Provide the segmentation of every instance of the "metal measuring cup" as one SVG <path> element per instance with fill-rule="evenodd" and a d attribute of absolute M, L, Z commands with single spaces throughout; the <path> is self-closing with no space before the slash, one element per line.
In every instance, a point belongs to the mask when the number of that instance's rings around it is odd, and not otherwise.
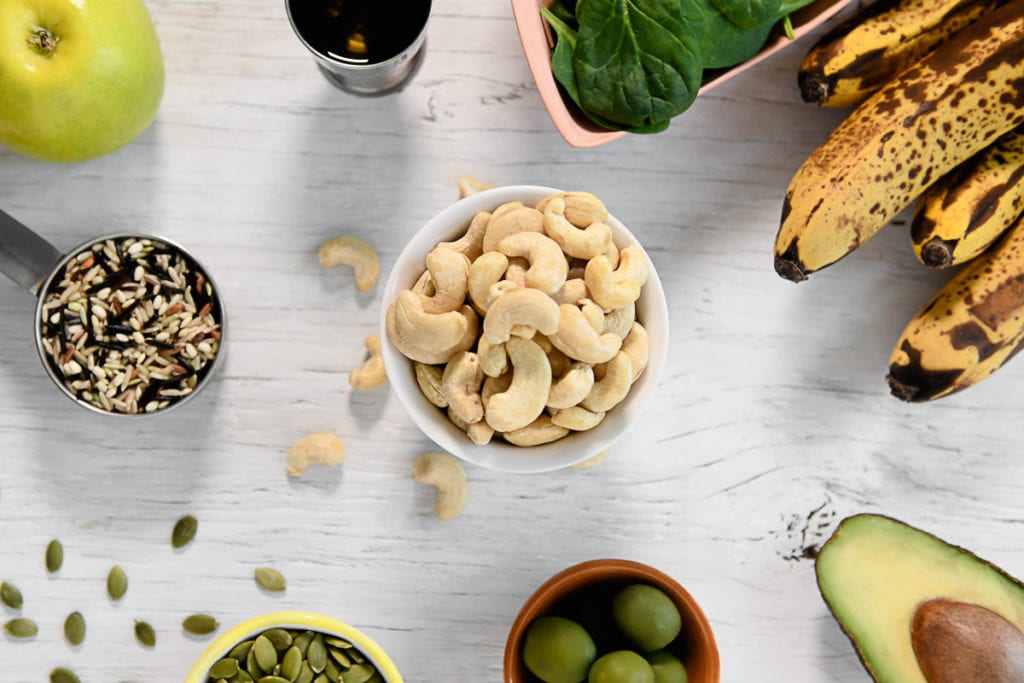
<path fill-rule="evenodd" d="M 217 288 L 207 270 L 183 247 L 165 238 L 143 234 L 113 234 L 90 240 L 65 253 L 5 212 L 0 211 L 0 272 L 37 297 L 34 336 L 40 359 L 49 376 L 64 394 L 81 406 L 103 414 L 136 417 L 164 413 L 191 400 L 210 380 L 223 358 L 225 310 Z M 210 357 L 194 364 L 182 354 L 191 353 L 185 346 L 175 357 L 176 345 L 148 337 L 150 328 L 140 321 L 136 330 L 129 317 L 113 338 L 99 339 L 92 307 L 94 294 L 82 289 L 89 304 L 75 324 L 83 328 L 70 341 L 61 336 L 49 336 L 55 323 L 51 321 L 48 307 L 70 268 L 75 268 L 88 261 L 88 254 L 99 247 L 101 252 L 111 245 L 124 270 L 139 256 L 123 253 L 119 245 L 133 241 L 140 244 L 148 243 L 192 268 L 201 286 L 186 296 L 201 296 L 210 306 L 202 318 L 216 320 L 216 331 L 211 334 L 216 350 Z M 114 365 L 127 365 L 130 358 L 143 357 L 141 349 L 148 349 L 154 365 L 133 365 L 119 381 L 116 374 L 104 385 L 105 366 L 90 365 L 83 351 L 91 348 L 101 349 L 103 359 L 116 358 Z M 150 297 L 127 298 L 133 318 L 139 306 L 145 312 L 161 292 L 173 299 L 172 291 L 184 292 L 175 283 L 158 280 Z M 107 397 L 104 401 L 95 387 L 101 385 L 104 397 L 114 382 L 146 401 L 135 401 L 135 410 L 122 410 Z M 137 269 L 119 283 L 109 282 L 108 290 L 135 282 Z M 62 364 L 54 356 L 54 345 L 59 343 L 69 359 Z M 137 292 L 150 284 L 147 279 L 136 286 Z M 67 367 L 82 371 L 70 376 Z M 89 384 L 90 391 L 84 391 L 83 383 Z"/>

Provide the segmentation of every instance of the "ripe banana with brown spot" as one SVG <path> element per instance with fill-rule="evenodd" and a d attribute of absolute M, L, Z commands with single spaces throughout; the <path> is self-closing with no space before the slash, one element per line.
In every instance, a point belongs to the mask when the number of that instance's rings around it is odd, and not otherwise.
<path fill-rule="evenodd" d="M 939 268 L 962 264 L 979 255 L 1004 233 L 1024 211 L 1024 127 L 1017 127 L 937 181 L 922 194 L 915 207 L 911 228 L 913 249 L 923 264 Z"/>
<path fill-rule="evenodd" d="M 775 240 L 775 267 L 780 276 L 796 281 L 841 259 L 873 236 L 933 182 L 1024 120 L 1024 0 L 1011 0 L 953 36 L 879 90 L 848 116 L 798 170 L 787 189 L 780 228 Z"/>
<path fill-rule="evenodd" d="M 922 402 L 948 395 L 976 384 L 992 374 L 1014 355 L 1024 339 L 1024 218 L 1017 221 L 1005 238 L 954 276 L 912 320 L 902 334 L 892 353 L 887 379 L 893 395 L 906 401 Z"/>
<path fill-rule="evenodd" d="M 1004 2 L 1006 0 L 881 0 L 824 35 L 807 53 L 798 72 L 798 85 L 803 101 L 823 106 L 840 107 L 857 105 L 904 70 L 954 34 Z"/>

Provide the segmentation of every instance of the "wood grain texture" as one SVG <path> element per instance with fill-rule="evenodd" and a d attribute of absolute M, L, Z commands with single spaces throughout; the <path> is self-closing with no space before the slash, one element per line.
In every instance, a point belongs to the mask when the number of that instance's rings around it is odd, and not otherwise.
<path fill-rule="evenodd" d="M 905 405 L 889 397 L 884 380 L 888 355 L 904 324 L 945 278 L 916 265 L 905 224 L 891 226 L 852 257 L 798 286 L 777 278 L 770 263 L 782 198 L 791 174 L 843 115 L 801 104 L 794 79 L 803 49 L 786 51 L 703 98 L 661 136 L 633 136 L 590 151 L 569 148 L 555 132 L 533 88 L 507 3 L 436 0 L 422 69 L 405 89 L 384 98 L 355 98 L 328 86 L 289 29 L 282 2 L 150 0 L 168 66 L 167 91 L 156 124 L 131 145 L 106 157 L 74 166 L 43 165 L 0 149 L 0 206 L 65 249 L 107 231 L 149 230 L 187 244 L 212 272 L 227 302 L 231 335 L 218 379 L 194 403 L 158 419 L 128 423 L 100 418 L 73 405 L 51 386 L 33 349 L 33 298 L 4 279 L 0 288 L 0 579 L 17 583 L 41 632 L 29 643 L 0 637 L 4 682 L 41 683 L 55 665 L 71 667 L 87 683 L 177 683 L 209 642 L 183 633 L 180 620 L 196 610 L 214 614 L 225 628 L 252 615 L 279 609 L 312 609 L 355 624 L 380 642 L 409 681 L 498 681 L 507 630 L 524 599 L 552 573 L 587 558 L 620 557 L 650 563 L 676 578 L 700 600 L 721 646 L 724 681 L 866 682 L 855 655 L 817 595 L 811 558 L 841 517 L 861 511 L 884 512 L 943 536 L 1019 575 L 1023 573 L 1019 397 L 1024 365 L 1010 364 L 982 385 L 931 405 Z M 379 249 L 385 273 L 412 232 L 457 198 L 456 179 L 467 172 L 486 182 L 543 184 L 593 191 L 644 242 L 665 282 L 673 330 L 669 367 L 649 412 L 598 468 L 517 477 L 469 467 L 470 499 L 461 517 L 443 524 L 432 518 L 432 491 L 410 480 L 412 459 L 431 447 L 385 388 L 356 394 L 345 376 L 363 360 L 363 336 L 376 332 L 380 289 L 358 294 L 344 269 L 320 269 L 315 247 L 334 233 L 355 233 Z M 349 447 L 345 465 L 289 480 L 283 456 L 293 441 L 310 431 L 335 431 Z M 131 583 L 124 600 L 112 605 L 104 592 L 105 573 L 114 563 L 124 566 Z M 256 588 L 251 572 L 267 564 L 289 578 L 286 593 L 270 595 Z M 176 518 L 191 513 L 200 521 L 195 542 L 175 552 L 169 538 Z M 89 635 L 77 649 L 64 644 L 60 624 L 75 609 L 86 617 Z M 51 537 L 65 544 L 65 567 L 48 577 L 42 555 Z M 143 650 L 131 634 L 134 618 L 156 627 L 157 647 Z"/>

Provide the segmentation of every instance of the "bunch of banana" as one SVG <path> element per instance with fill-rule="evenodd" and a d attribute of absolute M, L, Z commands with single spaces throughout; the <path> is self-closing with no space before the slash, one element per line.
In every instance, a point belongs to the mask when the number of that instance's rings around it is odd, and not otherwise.
<path fill-rule="evenodd" d="M 1003 234 L 1024 211 L 1024 125 L 1006 134 L 927 188 L 916 203 L 911 228 L 912 243 L 916 256 L 927 266 L 941 268 L 962 264 L 981 254 Z"/>
<path fill-rule="evenodd" d="M 780 275 L 796 282 L 842 258 L 864 243 L 918 197 L 929 185 L 1024 121 L 1024 0 L 1011 0 L 961 30 L 891 80 L 856 108 L 800 167 L 788 187 L 775 244 L 775 268 Z"/>
<path fill-rule="evenodd" d="M 880 0 L 858 15 L 846 21 L 824 35 L 807 53 L 798 72 L 799 90 L 804 101 L 826 107 L 844 107 L 858 104 L 906 68 L 917 61 L 945 40 L 999 5 L 1004 4 L 1005 0 Z"/>

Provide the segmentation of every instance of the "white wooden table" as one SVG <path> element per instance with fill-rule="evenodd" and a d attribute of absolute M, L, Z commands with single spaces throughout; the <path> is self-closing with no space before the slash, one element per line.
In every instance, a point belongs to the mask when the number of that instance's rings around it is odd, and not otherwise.
<path fill-rule="evenodd" d="M 506 633 L 523 600 L 550 575 L 581 560 L 618 556 L 652 564 L 675 577 L 699 599 L 714 626 L 726 681 L 867 681 L 867 676 L 817 594 L 812 555 L 842 517 L 865 510 L 888 513 L 956 542 L 1014 573 L 1024 574 L 1020 400 L 1024 363 L 1018 361 L 968 392 L 928 405 L 906 405 L 890 397 L 884 380 L 889 354 L 905 323 L 945 278 L 915 264 L 906 226 L 893 225 L 851 257 L 796 287 L 772 270 L 772 247 L 785 187 L 798 165 L 844 115 L 801 104 L 794 82 L 801 47 L 779 55 L 703 98 L 661 136 L 633 136 L 590 151 L 571 148 L 559 137 L 536 95 L 507 3 L 436 0 L 422 68 L 408 88 L 384 98 L 356 98 L 330 87 L 291 32 L 282 2 L 152 0 L 149 5 L 164 47 L 168 84 L 157 122 L 130 146 L 101 159 L 71 166 L 47 165 L 0 150 L 0 205 L 64 249 L 104 232 L 145 230 L 185 243 L 212 270 L 228 304 L 230 337 L 220 375 L 196 401 L 159 419 L 130 422 L 105 419 L 73 405 L 53 388 L 36 357 L 32 335 L 34 298 L 4 279 L 0 286 L 0 578 L 17 584 L 41 632 L 27 643 L 0 636 L 0 679 L 12 683 L 42 683 L 53 666 L 69 666 L 87 683 L 180 681 L 210 640 L 183 634 L 180 620 L 194 611 L 214 614 L 225 628 L 247 617 L 278 609 L 310 609 L 348 621 L 378 640 L 410 682 L 500 681 Z M 664 279 L 671 315 L 670 363 L 649 413 L 597 469 L 515 476 L 469 467 L 470 497 L 462 516 L 442 524 L 432 514 L 432 490 L 410 480 L 411 461 L 430 447 L 386 388 L 357 394 L 346 377 L 363 359 L 362 338 L 376 331 L 380 292 L 356 293 L 349 273 L 319 268 L 314 250 L 323 238 L 344 232 L 360 235 L 380 250 L 385 273 L 410 234 L 457 197 L 456 179 L 465 173 L 498 184 L 533 183 L 593 191 L 641 238 Z M 288 478 L 283 455 L 293 441 L 310 431 L 335 431 L 349 447 L 344 465 Z M 290 583 L 281 596 L 258 591 L 251 572 L 263 564 L 281 569 Z M 194 544 L 175 552 L 168 541 L 173 522 L 186 513 L 201 522 Z M 78 649 L 64 643 L 60 625 L 73 609 L 85 614 L 89 636 Z M 117 605 L 106 597 L 103 578 L 113 563 L 125 567 L 131 588 Z M 42 555 L 51 537 L 64 542 L 66 563 L 56 576 L 47 576 Z M 133 619 L 151 622 L 159 640 L 151 651 L 135 643 Z"/>

